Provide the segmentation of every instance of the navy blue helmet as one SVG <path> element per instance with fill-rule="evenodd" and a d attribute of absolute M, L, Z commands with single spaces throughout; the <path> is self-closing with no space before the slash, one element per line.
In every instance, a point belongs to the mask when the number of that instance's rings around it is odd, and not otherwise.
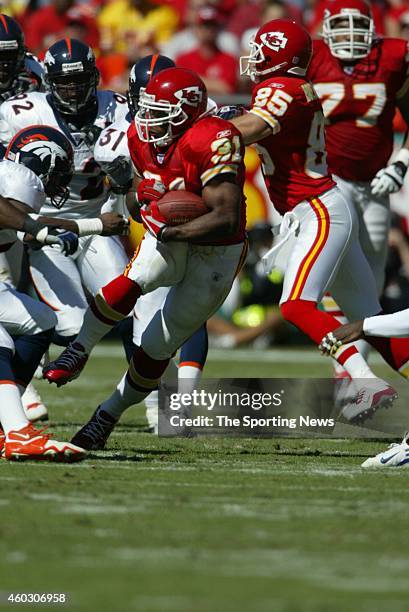
<path fill-rule="evenodd" d="M 25 54 L 24 36 L 18 23 L 10 17 L 0 13 L 0 92 L 4 92 L 9 89 L 21 70 L 23 70 Z"/>
<path fill-rule="evenodd" d="M 162 70 L 175 67 L 175 62 L 166 56 L 158 54 L 153 55 L 149 55 L 141 59 L 132 66 L 129 77 L 129 90 L 127 93 L 128 104 L 131 116 L 134 117 L 138 110 L 138 106 L 140 91 L 141 88 L 145 88 L 150 79 L 155 75 Z"/>
<path fill-rule="evenodd" d="M 96 92 L 100 76 L 95 62 L 95 58 L 92 48 L 77 39 L 65 38 L 53 44 L 47 51 L 44 58 L 45 82 L 51 93 L 54 105 L 60 112 L 70 115 L 77 115 L 88 111 L 96 105 Z"/>
<path fill-rule="evenodd" d="M 5 152 L 5 159 L 24 165 L 35 173 L 42 181 L 46 194 L 50 199 L 53 205 L 60 209 L 68 198 L 69 192 L 68 185 L 71 180 L 74 171 L 72 146 L 64 134 L 55 128 L 44 125 L 36 125 L 21 130 L 12 138 Z"/>

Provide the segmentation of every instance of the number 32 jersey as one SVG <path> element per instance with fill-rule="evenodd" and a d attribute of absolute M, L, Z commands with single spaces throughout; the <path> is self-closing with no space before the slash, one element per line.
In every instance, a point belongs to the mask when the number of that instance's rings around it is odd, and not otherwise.
<path fill-rule="evenodd" d="M 311 83 L 300 77 L 275 76 L 263 81 L 253 90 L 251 112 L 263 119 L 272 130 L 272 134 L 255 144 L 261 160 L 263 173 L 270 198 L 278 212 L 282 214 L 292 209 L 303 200 L 319 196 L 336 185 L 327 170 L 324 133 L 324 118 L 320 101 Z"/>
<path fill-rule="evenodd" d="M 99 164 L 94 159 L 94 146 L 89 136 L 90 129 L 103 129 L 126 115 L 128 109 L 125 98 L 111 91 L 97 91 L 98 107 L 96 117 L 92 125 L 81 129 L 70 129 L 50 104 L 49 94 L 37 92 L 22 94 L 9 99 L 0 106 L 0 140 L 6 145 L 17 132 L 26 127 L 33 125 L 49 125 L 62 131 L 69 139 L 73 147 L 75 171 L 73 178 L 70 184 L 70 195 L 67 201 L 61 209 L 54 208 L 47 200 L 41 211 L 48 216 L 59 216 L 70 219 L 95 217 L 100 214 L 101 207 L 107 199 L 107 187 L 104 180 L 104 175 Z"/>
<path fill-rule="evenodd" d="M 408 76 L 409 60 L 408 45 L 406 41 L 398 39 L 376 39 L 369 54 L 352 66 L 343 65 L 339 60 L 333 57 L 327 45 L 322 41 L 314 41 L 314 52 L 307 76 L 312 81 L 317 92 L 321 99 L 326 120 L 326 137 L 329 168 L 335 174 L 347 180 L 356 181 L 370 181 L 380 169 L 386 166 L 393 150 L 393 121 L 397 100 L 407 92 L 409 85 Z"/>

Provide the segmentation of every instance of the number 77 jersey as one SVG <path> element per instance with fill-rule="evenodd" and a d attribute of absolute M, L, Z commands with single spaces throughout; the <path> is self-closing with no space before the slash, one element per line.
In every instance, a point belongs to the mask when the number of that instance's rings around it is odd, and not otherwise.
<path fill-rule="evenodd" d="M 335 186 L 327 168 L 324 132 L 324 118 L 320 101 L 311 83 L 300 77 L 275 76 L 262 82 L 253 91 L 251 112 L 265 121 L 272 131 L 271 135 L 255 144 L 262 162 L 262 168 L 269 195 L 276 209 L 282 214 L 292 209 L 303 200 L 317 197 Z"/>
<path fill-rule="evenodd" d="M 393 119 L 398 99 L 407 93 L 409 86 L 409 53 L 407 41 L 396 39 L 387 38 L 375 40 L 368 56 L 360 60 L 353 65 L 343 63 L 332 55 L 327 45 L 322 41 L 314 41 L 314 50 L 307 76 L 312 81 L 321 100 L 326 121 L 326 137 L 329 167 L 331 172 L 346 180 L 353 181 L 370 181 L 380 169 L 386 166 L 393 150 Z"/>

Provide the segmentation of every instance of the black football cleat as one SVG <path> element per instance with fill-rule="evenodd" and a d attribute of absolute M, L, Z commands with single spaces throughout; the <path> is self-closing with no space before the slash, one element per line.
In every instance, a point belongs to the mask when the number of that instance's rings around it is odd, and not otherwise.
<path fill-rule="evenodd" d="M 77 445 L 86 450 L 103 450 L 107 441 L 117 422 L 109 414 L 98 407 L 90 419 L 74 436 L 71 441 L 73 444 Z"/>

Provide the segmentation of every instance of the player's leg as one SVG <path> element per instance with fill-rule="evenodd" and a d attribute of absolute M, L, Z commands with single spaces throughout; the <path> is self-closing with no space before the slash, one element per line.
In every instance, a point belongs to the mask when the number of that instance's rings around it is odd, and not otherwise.
<path fill-rule="evenodd" d="M 180 352 L 180 356 L 178 372 L 178 390 L 181 392 L 190 393 L 196 386 L 201 376 L 202 371 L 206 361 L 208 349 L 208 337 L 206 324 L 203 324 L 182 346 Z"/>
<path fill-rule="evenodd" d="M 101 287 L 103 287 L 121 274 L 127 265 L 128 259 L 124 249 L 118 237 L 90 236 L 92 237 L 82 238 L 81 251 L 76 261 L 83 284 L 91 295 L 95 296 Z M 127 358 L 128 362 L 133 353 L 134 347 L 132 340 L 132 316 L 128 316 L 116 323 L 117 330 L 122 340 Z"/>
<path fill-rule="evenodd" d="M 117 323 L 129 315 L 141 295 L 152 292 L 159 287 L 174 285 L 184 277 L 186 268 L 186 260 L 188 247 L 187 243 L 175 242 L 166 244 L 160 243 L 148 234 L 144 239 L 123 273 L 115 279 L 100 289 L 91 303 L 85 315 L 81 329 L 76 339 L 61 355 L 58 359 L 50 363 L 44 371 L 44 376 L 51 382 L 61 385 L 78 376 L 82 370 L 92 349 L 107 332 Z"/>
<path fill-rule="evenodd" d="M 30 272 L 34 288 L 40 300 L 49 306 L 55 313 L 57 317 L 57 322 L 54 339 L 55 344 L 67 345 L 77 334 L 81 326 L 84 314 L 87 308 L 87 301 L 82 287 L 81 278 L 74 259 L 70 256 L 66 256 L 58 249 L 50 247 L 45 247 L 40 250 L 29 252 Z"/>
<path fill-rule="evenodd" d="M 281 310 L 285 319 L 295 325 L 318 345 L 322 338 L 321 334 L 325 330 L 332 331 L 340 326 L 338 320 L 329 314 L 318 309 L 317 303 L 321 300 L 326 289 L 335 276 L 348 249 L 354 233 L 357 234 L 357 223 L 354 211 L 350 208 L 338 189 L 333 189 L 321 197 L 299 204 L 294 211 L 300 221 L 298 236 L 294 240 L 294 244 L 285 274 L 281 304 Z M 353 378 L 375 377 L 368 366 L 355 347 L 351 346 L 337 354 L 337 360 Z"/>
<path fill-rule="evenodd" d="M 14 337 L 15 351 L 13 362 L 13 368 L 20 390 L 23 395 L 22 399 L 25 411 L 30 421 L 34 421 L 47 416 L 47 411 L 39 395 L 30 383 L 34 373 L 42 357 L 47 350 L 51 341 L 57 319 L 55 314 L 49 307 L 25 294 L 17 291 L 7 283 L 0 283 L 0 321 L 8 332 Z"/>
<path fill-rule="evenodd" d="M 102 444 L 98 433 L 104 425 L 112 429 L 121 415 L 129 406 L 143 401 L 150 392 L 157 387 L 172 355 L 217 309 L 227 296 L 246 250 L 241 244 L 228 247 L 220 248 L 214 254 L 214 248 L 198 247 L 190 246 L 186 273 L 182 281 L 171 288 L 161 309 L 156 313 L 147 327 L 142 333 L 141 346 L 136 349 L 128 370 L 111 396 L 99 406 L 92 418 L 73 438 L 74 443 L 81 444 L 86 448 L 102 448 L 107 436 Z"/>
<path fill-rule="evenodd" d="M 80 460 L 86 455 L 84 450 L 72 444 L 51 439 L 50 434 L 45 434 L 40 430 L 35 429 L 25 416 L 12 364 L 14 351 L 13 341 L 4 328 L 0 324 L 0 421 L 1 425 L 0 432 L 4 432 L 0 437 L 2 455 L 7 459 L 59 459 Z"/>
<path fill-rule="evenodd" d="M 377 290 L 375 280 L 371 274 L 371 270 L 358 241 L 354 241 L 351 245 L 337 276 L 332 285 L 332 293 L 346 315 L 352 321 L 380 314 L 381 308 L 377 299 Z M 368 341 L 384 358 L 388 364 L 405 378 L 409 378 L 409 338 L 384 338 L 368 337 Z M 365 291 L 360 290 L 365 286 Z"/>

